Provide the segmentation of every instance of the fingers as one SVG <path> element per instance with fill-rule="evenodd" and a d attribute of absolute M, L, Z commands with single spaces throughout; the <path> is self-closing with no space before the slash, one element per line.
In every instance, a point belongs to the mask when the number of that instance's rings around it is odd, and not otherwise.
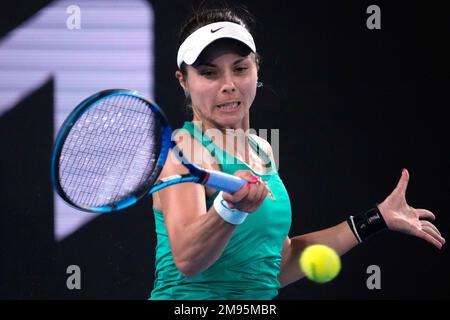
<path fill-rule="evenodd" d="M 256 210 L 262 203 L 265 199 L 268 193 L 267 187 L 265 183 L 258 177 L 252 174 L 251 171 L 245 170 L 240 170 L 235 173 L 235 175 L 241 177 L 249 182 L 236 192 L 231 194 L 224 192 L 223 195 L 223 199 L 227 201 L 229 207 L 233 209 L 234 208 L 246 212 L 252 212 Z"/>
<path fill-rule="evenodd" d="M 250 189 L 249 193 L 247 197 L 243 202 L 242 205 L 245 209 L 243 210 L 246 212 L 252 212 L 256 210 L 262 203 L 264 201 L 266 194 L 267 196 L 267 191 L 263 184 L 259 183 L 255 184 L 250 184 Z"/>
<path fill-rule="evenodd" d="M 416 209 L 417 214 L 419 219 L 424 219 L 435 220 L 435 216 L 431 211 L 424 209 Z"/>
<path fill-rule="evenodd" d="M 249 170 L 237 170 L 234 175 L 239 177 L 249 182 L 242 187 L 237 191 L 235 193 L 231 194 L 224 192 L 223 195 L 223 199 L 227 201 L 228 204 L 231 209 L 235 208 L 234 204 L 239 202 L 243 199 L 247 197 L 251 188 L 250 184 L 258 182 L 258 177 L 254 176 Z"/>
<path fill-rule="evenodd" d="M 442 247 L 446 242 L 446 241 L 441 235 L 438 229 L 430 222 L 425 220 L 421 220 L 419 225 L 415 225 L 417 226 L 413 228 L 412 227 L 411 234 L 420 238 L 432 244 L 439 249 L 443 248 Z"/>
<path fill-rule="evenodd" d="M 236 208 L 239 210 L 246 212 L 252 212 L 259 208 L 259 207 L 264 201 L 268 193 L 267 189 L 263 183 L 250 183 L 245 185 L 241 190 L 232 195 L 224 192 L 222 196 L 228 202 L 228 206 L 232 209 Z"/>
<path fill-rule="evenodd" d="M 239 202 L 246 197 L 247 197 L 250 190 L 250 184 L 246 183 L 241 189 L 232 194 L 225 192 L 224 191 L 222 195 L 223 199 L 227 201 L 229 208 L 234 209 L 235 205 L 234 204 Z"/>
<path fill-rule="evenodd" d="M 403 169 L 402 172 L 400 179 L 396 187 L 396 191 L 397 190 L 403 194 L 405 194 L 409 180 L 409 173 L 407 169 Z"/>
<path fill-rule="evenodd" d="M 239 170 L 235 172 L 234 175 L 244 179 L 251 183 L 256 183 L 258 180 L 259 182 L 259 177 L 255 176 L 251 171 L 247 170 Z"/>
<path fill-rule="evenodd" d="M 425 220 L 422 220 L 420 221 L 422 228 L 425 227 L 431 228 L 435 232 L 439 235 L 441 235 L 440 231 L 438 229 L 435 225 L 430 222 Z"/>
<path fill-rule="evenodd" d="M 267 189 L 266 189 L 264 184 L 260 182 L 256 183 L 248 184 L 248 186 L 249 190 L 247 196 L 236 206 L 239 206 L 243 209 L 238 209 L 247 212 L 252 212 L 256 210 L 262 203 L 267 195 Z"/>
<path fill-rule="evenodd" d="M 445 244 L 446 241 L 442 236 L 438 229 L 433 224 L 428 221 L 421 221 L 422 226 L 422 230 L 433 237 L 435 239 L 442 245 Z"/>
<path fill-rule="evenodd" d="M 438 240 L 429 234 L 424 230 L 421 230 L 417 229 L 412 232 L 413 235 L 418 237 L 432 244 L 440 250 L 445 242 L 445 239 L 444 242 L 442 242 L 438 241 Z"/>
<path fill-rule="evenodd" d="M 250 191 L 251 193 L 253 188 L 254 190 L 255 190 L 253 196 L 255 197 L 252 199 L 253 207 L 251 208 L 251 212 L 255 211 L 262 203 L 265 199 L 268 193 L 268 191 L 266 187 L 263 182 L 255 184 L 252 187 Z"/>

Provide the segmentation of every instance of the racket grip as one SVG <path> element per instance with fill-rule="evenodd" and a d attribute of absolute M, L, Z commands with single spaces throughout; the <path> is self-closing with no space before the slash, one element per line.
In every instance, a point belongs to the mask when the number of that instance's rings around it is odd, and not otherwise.
<path fill-rule="evenodd" d="M 230 193 L 234 193 L 247 183 L 247 181 L 239 177 L 224 173 L 219 171 L 211 170 L 205 170 L 209 175 L 208 180 L 203 184 L 206 186 L 223 191 Z"/>

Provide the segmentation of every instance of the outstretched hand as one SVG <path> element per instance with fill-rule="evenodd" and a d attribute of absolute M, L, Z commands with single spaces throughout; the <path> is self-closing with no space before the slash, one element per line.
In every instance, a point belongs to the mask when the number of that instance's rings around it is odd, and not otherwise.
<path fill-rule="evenodd" d="M 428 220 L 435 220 L 435 215 L 427 209 L 417 209 L 412 207 L 407 204 L 405 196 L 409 178 L 409 174 L 407 170 L 403 169 L 400 179 L 396 187 L 393 191 L 378 207 L 386 223 L 389 230 L 397 231 L 412 235 L 423 239 L 434 245 L 440 250 L 445 243 L 445 240 L 435 225 Z"/>

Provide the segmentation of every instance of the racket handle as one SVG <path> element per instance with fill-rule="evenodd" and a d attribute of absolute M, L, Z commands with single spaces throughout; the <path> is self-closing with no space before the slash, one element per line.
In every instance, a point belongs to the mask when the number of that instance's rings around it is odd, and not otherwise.
<path fill-rule="evenodd" d="M 238 190 L 247 183 L 247 181 L 239 177 L 224 173 L 219 171 L 211 170 L 205 170 L 209 175 L 207 181 L 203 184 L 206 186 L 223 191 L 230 193 L 233 193 Z"/>

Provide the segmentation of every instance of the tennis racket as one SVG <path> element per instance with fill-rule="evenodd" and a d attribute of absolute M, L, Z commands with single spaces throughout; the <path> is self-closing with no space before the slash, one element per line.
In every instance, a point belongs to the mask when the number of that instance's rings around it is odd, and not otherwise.
<path fill-rule="evenodd" d="M 171 185 L 187 182 L 199 183 L 209 187 L 232 193 L 238 190 L 248 182 L 244 179 L 217 171 L 203 169 L 187 160 L 172 139 L 172 130 L 162 110 L 156 105 L 135 91 L 120 89 L 112 89 L 99 92 L 82 101 L 71 113 L 63 124 L 56 138 L 52 154 L 51 175 L 54 188 L 64 201 L 74 207 L 88 212 L 103 213 L 125 209 L 134 204 L 143 197 Z M 182 164 L 189 170 L 189 174 L 171 176 L 157 181 L 171 147 Z"/>

